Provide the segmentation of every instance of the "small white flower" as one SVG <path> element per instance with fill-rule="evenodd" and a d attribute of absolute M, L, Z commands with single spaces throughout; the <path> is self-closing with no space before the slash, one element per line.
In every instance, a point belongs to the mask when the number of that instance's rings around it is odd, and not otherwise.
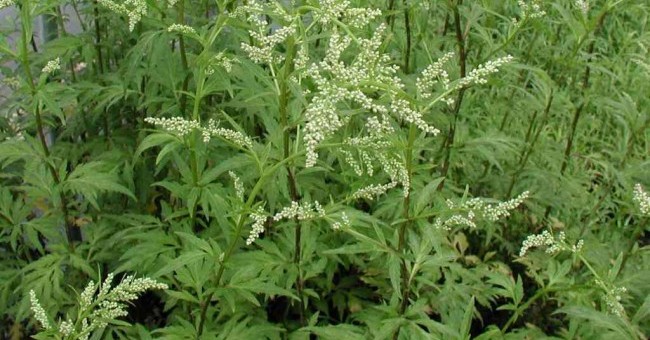
<path fill-rule="evenodd" d="M 229 171 L 228 173 L 232 180 L 233 180 L 236 193 L 237 196 L 239 200 L 243 201 L 244 197 L 244 188 L 242 183 L 240 179 L 233 171 Z"/>
<path fill-rule="evenodd" d="M 590 8 L 590 5 L 588 0 L 575 0 L 574 5 L 584 14 L 582 15 L 587 15 Z"/>
<path fill-rule="evenodd" d="M 187 25 L 177 24 L 176 23 L 171 25 L 167 28 L 168 33 L 169 32 L 175 32 L 185 34 L 196 34 L 196 31 L 192 27 Z"/>
<path fill-rule="evenodd" d="M 645 192 L 641 184 L 635 184 L 633 194 L 633 199 L 639 207 L 641 214 L 645 215 L 650 216 L 650 197 L 647 192 Z"/>
<path fill-rule="evenodd" d="M 350 222 L 348 217 L 346 213 L 344 212 L 342 213 L 341 214 L 341 222 L 337 221 L 332 224 L 332 228 L 335 230 L 338 230 L 342 228 L 343 227 L 345 228 L 350 227 Z"/>
<path fill-rule="evenodd" d="M 251 245 L 255 240 L 259 238 L 259 235 L 265 231 L 265 225 L 267 218 L 267 216 L 263 208 L 264 207 L 259 206 L 257 210 L 250 215 L 254 223 L 253 224 L 249 236 L 246 241 L 246 245 Z"/>
<path fill-rule="evenodd" d="M 48 61 L 45 67 L 43 67 L 42 72 L 42 73 L 49 74 L 61 69 L 60 62 L 60 58 L 57 57 L 56 59 Z"/>
<path fill-rule="evenodd" d="M 520 26 L 523 21 L 530 19 L 540 18 L 546 15 L 546 12 L 542 8 L 539 0 L 532 0 L 528 3 L 522 0 L 518 0 L 518 4 L 520 8 L 521 13 L 520 15 L 520 19 L 514 19 L 513 17 L 513 22 L 516 26 Z"/>
<path fill-rule="evenodd" d="M 74 329 L 74 325 L 72 321 L 70 320 L 66 320 L 68 321 L 62 321 L 60 324 L 59 329 L 59 333 L 65 337 L 69 336 L 73 333 Z"/>
<path fill-rule="evenodd" d="M 38 299 L 34 290 L 30 290 L 29 295 L 30 295 L 31 309 L 32 313 L 34 314 L 34 318 L 39 322 L 44 329 L 50 329 L 51 327 L 46 313 L 44 309 L 41 305 Z"/>
<path fill-rule="evenodd" d="M 370 185 L 366 187 L 360 189 L 355 192 L 352 196 L 353 199 L 364 198 L 369 200 L 373 200 L 376 196 L 377 197 L 383 194 L 390 189 L 395 187 L 398 184 L 395 182 L 391 182 L 384 185 L 376 184 Z"/>
<path fill-rule="evenodd" d="M 0 9 L 11 6 L 15 4 L 15 0 L 0 0 Z"/>
<path fill-rule="evenodd" d="M 98 0 L 97 3 L 101 5 L 118 14 L 127 16 L 128 18 L 129 31 L 133 31 L 136 25 L 147 12 L 147 5 L 146 0 L 126 0 L 122 3 L 118 4 L 111 0 Z"/>
<path fill-rule="evenodd" d="M 279 212 L 274 215 L 273 220 L 275 221 L 279 221 L 283 219 L 291 219 L 295 218 L 299 220 L 304 220 L 311 219 L 317 217 L 321 217 L 326 214 L 317 200 L 313 203 L 307 203 L 299 204 L 298 202 L 292 201 L 290 206 L 284 208 Z"/>

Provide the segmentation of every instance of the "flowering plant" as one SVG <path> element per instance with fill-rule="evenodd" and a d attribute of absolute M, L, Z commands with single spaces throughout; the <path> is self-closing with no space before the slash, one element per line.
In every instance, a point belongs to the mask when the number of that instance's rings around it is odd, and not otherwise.
<path fill-rule="evenodd" d="M 0 327 L 0 337 L 224 339 L 285 338 L 403 339 L 584 338 L 644 339 L 648 333 L 647 224 L 649 214 L 647 156 L 649 118 L 643 110 L 650 90 L 647 37 L 642 34 L 649 5 L 615 0 L 555 2 L 527 1 L 231 0 L 104 0 L 0 1 L 0 8 L 9 20 L 0 25 Z"/>

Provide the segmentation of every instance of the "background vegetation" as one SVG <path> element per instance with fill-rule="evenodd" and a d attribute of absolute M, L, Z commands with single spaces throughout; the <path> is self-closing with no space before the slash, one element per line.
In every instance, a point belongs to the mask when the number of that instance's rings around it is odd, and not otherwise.
<path fill-rule="evenodd" d="M 11 8 L 16 15 L 3 22 L 0 37 L 0 73 L 7 92 L 0 110 L 0 338 L 182 339 L 437 339 L 539 339 L 548 337 L 592 339 L 645 339 L 650 332 L 650 254 L 648 246 L 650 119 L 650 32 L 646 0 L 520 1 L 297 0 L 293 1 L 185 0 L 0 0 L 0 8 Z M 43 17 L 52 30 L 44 43 L 34 37 L 35 18 Z M 79 21 L 81 32 L 68 31 L 68 21 Z"/>

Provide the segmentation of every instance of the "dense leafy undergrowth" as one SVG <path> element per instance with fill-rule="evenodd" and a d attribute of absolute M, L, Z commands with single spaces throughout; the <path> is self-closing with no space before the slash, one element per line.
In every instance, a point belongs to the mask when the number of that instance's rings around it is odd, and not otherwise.
<path fill-rule="evenodd" d="M 0 337 L 50 339 L 314 339 L 539 339 L 547 337 L 581 339 L 645 339 L 650 330 L 650 254 L 648 250 L 650 117 L 650 32 L 646 0 L 543 1 L 245 0 L 0 0 L 5 16 L 0 37 L 3 87 L 0 131 Z M 42 37 L 34 32 L 40 17 L 48 30 Z"/>

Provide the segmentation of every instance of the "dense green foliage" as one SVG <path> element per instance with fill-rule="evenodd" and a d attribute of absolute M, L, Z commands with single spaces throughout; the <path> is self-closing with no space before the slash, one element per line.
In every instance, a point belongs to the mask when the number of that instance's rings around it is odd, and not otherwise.
<path fill-rule="evenodd" d="M 14 16 L 0 27 L 0 70 L 7 95 L 0 104 L 0 338 L 187 339 L 539 339 L 547 337 L 590 339 L 645 339 L 650 332 L 650 257 L 648 235 L 650 172 L 650 50 L 649 3 L 639 0 L 546 1 L 244 0 L 0 0 Z M 50 38 L 43 43 L 33 37 L 38 16 L 50 23 Z M 70 21 L 80 21 L 81 32 L 66 30 Z"/>

